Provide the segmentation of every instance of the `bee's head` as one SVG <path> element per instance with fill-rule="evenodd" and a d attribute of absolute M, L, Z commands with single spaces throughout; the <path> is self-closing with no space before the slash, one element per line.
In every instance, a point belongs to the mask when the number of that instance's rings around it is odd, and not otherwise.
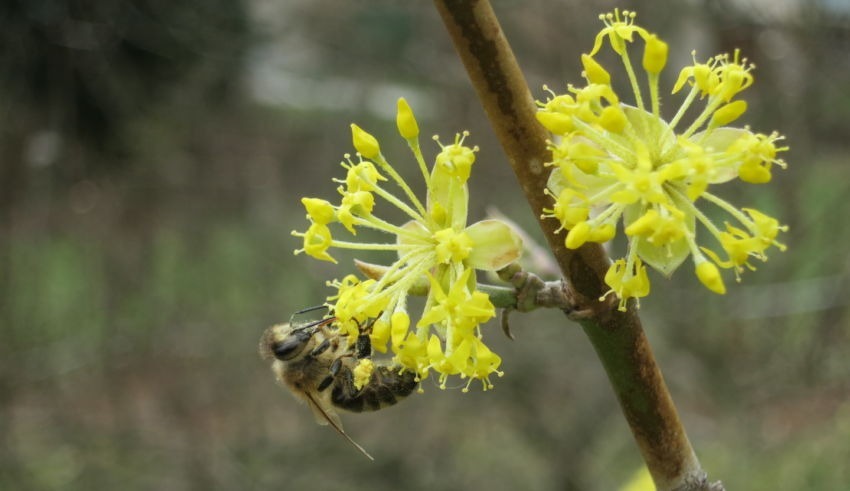
<path fill-rule="evenodd" d="M 270 359 L 272 358 L 283 361 L 291 361 L 307 351 L 308 347 L 311 343 L 315 330 L 307 326 L 295 328 L 288 324 L 279 324 L 268 328 L 263 335 L 260 342 L 260 355 L 265 359 Z"/>

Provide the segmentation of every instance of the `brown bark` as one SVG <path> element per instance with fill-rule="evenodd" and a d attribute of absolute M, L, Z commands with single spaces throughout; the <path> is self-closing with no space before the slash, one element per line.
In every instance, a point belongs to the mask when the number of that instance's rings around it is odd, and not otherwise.
<path fill-rule="evenodd" d="M 543 193 L 550 169 L 543 165 L 552 159 L 547 146 L 548 133 L 535 119 L 536 107 L 523 75 L 488 0 L 435 0 L 435 3 L 520 184 L 554 254 L 564 277 L 570 286 L 570 293 L 578 310 L 572 313 L 574 318 L 579 316 L 582 327 L 592 343 L 605 369 L 624 414 L 658 490 L 681 490 L 722 489 L 719 484 L 709 486 L 683 427 L 643 330 L 633 302 L 625 312 L 619 312 L 611 302 L 598 300 L 608 290 L 603 278 L 611 262 L 600 245 L 589 243 L 577 250 L 568 250 L 564 244 L 564 235 L 555 233 L 557 220 L 540 218 L 543 208 L 552 207 L 551 198 Z"/>

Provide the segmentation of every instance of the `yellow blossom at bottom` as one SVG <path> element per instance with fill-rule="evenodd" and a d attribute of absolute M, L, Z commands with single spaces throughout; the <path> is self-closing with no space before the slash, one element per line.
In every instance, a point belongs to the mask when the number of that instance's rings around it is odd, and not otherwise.
<path fill-rule="evenodd" d="M 610 267 L 605 276 L 605 283 L 612 289 L 607 293 L 616 293 L 619 298 L 619 310 L 625 310 L 626 302 L 629 298 L 640 298 L 648 295 L 650 291 L 650 284 L 648 278 L 646 269 L 639 258 L 633 258 L 633 262 L 628 262 L 624 259 L 619 259 Z"/>

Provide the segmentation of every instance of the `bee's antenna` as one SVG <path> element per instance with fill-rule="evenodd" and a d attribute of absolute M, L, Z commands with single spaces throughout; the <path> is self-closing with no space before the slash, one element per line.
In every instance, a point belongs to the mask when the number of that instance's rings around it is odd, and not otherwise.
<path fill-rule="evenodd" d="M 328 306 L 324 304 L 313 306 L 294 312 L 292 315 L 296 315 L 311 312 L 318 310 L 324 309 L 329 310 Z"/>
<path fill-rule="evenodd" d="M 301 330 L 313 328 L 318 328 L 332 323 L 337 319 L 334 317 L 330 317 L 328 318 L 324 318 L 307 324 L 299 327 L 293 330 Z"/>

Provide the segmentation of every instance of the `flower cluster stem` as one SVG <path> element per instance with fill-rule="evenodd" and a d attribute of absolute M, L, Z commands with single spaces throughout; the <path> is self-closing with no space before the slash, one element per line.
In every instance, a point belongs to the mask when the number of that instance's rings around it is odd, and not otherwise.
<path fill-rule="evenodd" d="M 556 308 L 569 311 L 575 307 L 567 295 L 563 281 L 544 281 L 535 274 L 521 270 L 517 264 L 514 263 L 498 271 L 499 276 L 507 282 L 511 283 L 512 287 L 501 286 L 482 283 L 478 283 L 477 289 L 487 294 L 495 308 L 515 310 L 521 312 L 529 312 L 538 308 Z M 392 268 L 382 265 L 355 260 L 355 267 L 366 277 L 377 281 L 384 280 Z M 420 281 L 413 283 L 406 288 L 409 295 L 418 296 L 428 296 L 430 285 L 423 271 Z"/>
<path fill-rule="evenodd" d="M 588 313 L 579 321 L 603 364 L 623 412 L 658 490 L 663 491 L 723 490 L 719 483 L 709 485 L 692 448 L 655 360 L 633 304 L 623 313 L 610 304 L 599 300 L 607 289 L 603 279 L 611 261 L 598 243 L 588 243 L 576 250 L 567 250 L 562 235 L 557 234 L 558 221 L 540 218 L 540 224 L 570 289 L 569 293 L 579 309 Z M 543 164 L 552 159 L 546 144 L 548 134 L 535 118 L 535 104 L 526 82 L 489 2 L 485 0 L 435 0 L 436 6 L 530 205 L 535 216 L 541 217 L 543 209 L 551 206 L 550 197 L 544 193 L 549 171 Z"/>

